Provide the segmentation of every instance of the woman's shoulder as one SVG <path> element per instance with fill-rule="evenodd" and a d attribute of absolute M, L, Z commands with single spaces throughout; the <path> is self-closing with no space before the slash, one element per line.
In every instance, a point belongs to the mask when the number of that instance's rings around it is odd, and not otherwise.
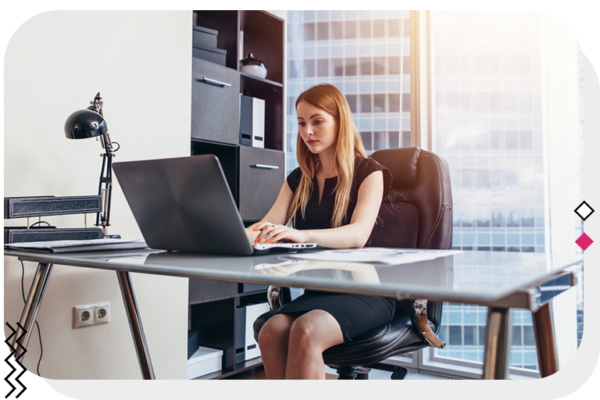
<path fill-rule="evenodd" d="M 386 196 L 392 180 L 391 172 L 387 168 L 371 158 L 355 157 L 355 166 L 354 179 L 360 188 L 360 186 L 365 179 L 375 171 L 382 171 L 384 179 L 384 191 Z"/>
<path fill-rule="evenodd" d="M 374 171 L 387 170 L 387 168 L 383 166 L 376 161 L 371 158 L 355 157 L 355 177 L 358 179 L 364 179 Z"/>

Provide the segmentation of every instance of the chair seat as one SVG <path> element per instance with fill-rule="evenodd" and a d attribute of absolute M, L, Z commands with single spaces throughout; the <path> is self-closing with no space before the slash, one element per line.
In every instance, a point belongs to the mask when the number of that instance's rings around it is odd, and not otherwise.
<path fill-rule="evenodd" d="M 335 346 L 328 349 L 323 353 L 325 364 L 335 368 L 342 365 L 347 366 L 362 366 L 376 363 L 390 356 L 414 351 L 429 346 L 423 338 L 413 327 L 410 315 L 406 314 L 397 314 L 391 322 L 368 331 L 350 342 Z M 255 339 L 257 338 L 261 328 L 275 312 L 271 311 L 263 314 L 255 321 L 254 328 Z M 430 328 L 435 332 L 435 326 L 429 321 Z"/>
<path fill-rule="evenodd" d="M 410 315 L 404 314 L 397 314 L 392 321 L 382 326 L 373 329 L 356 338 L 350 342 L 335 346 L 328 349 L 323 353 L 325 363 L 331 367 L 348 366 L 363 366 L 376 363 L 390 356 L 409 352 L 428 347 L 427 343 L 420 334 L 414 329 Z M 429 321 L 430 328 L 435 331 L 433 324 Z"/>

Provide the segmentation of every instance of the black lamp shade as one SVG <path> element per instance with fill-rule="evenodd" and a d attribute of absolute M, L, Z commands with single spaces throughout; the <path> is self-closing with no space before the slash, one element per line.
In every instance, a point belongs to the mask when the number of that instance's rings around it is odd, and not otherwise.
<path fill-rule="evenodd" d="M 70 115 L 67 120 L 64 128 L 66 137 L 70 139 L 82 139 L 94 137 L 102 135 L 108 132 L 107 125 L 102 115 L 97 112 L 87 109 L 77 111 Z"/>

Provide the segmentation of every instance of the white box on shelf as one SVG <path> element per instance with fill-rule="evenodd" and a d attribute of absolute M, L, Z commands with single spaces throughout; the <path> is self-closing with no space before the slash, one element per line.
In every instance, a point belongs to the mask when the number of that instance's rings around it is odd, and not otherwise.
<path fill-rule="evenodd" d="M 263 148 L 265 147 L 265 100 L 253 98 L 252 111 L 253 115 L 252 120 L 252 147 Z"/>
<path fill-rule="evenodd" d="M 253 304 L 237 308 L 236 335 L 236 363 L 238 363 L 252 359 L 260 356 L 260 350 L 254 338 L 254 331 L 253 326 L 256 319 L 261 315 L 269 310 L 269 304 L 265 302 L 266 303 Z"/>
<path fill-rule="evenodd" d="M 201 346 L 188 360 L 188 379 L 192 379 L 211 373 L 222 370 L 222 361 L 223 351 L 221 350 Z"/>
<path fill-rule="evenodd" d="M 260 148 L 265 148 L 265 100 L 240 94 L 240 144 L 242 145 Z"/>
<path fill-rule="evenodd" d="M 245 340 L 246 344 L 246 360 L 252 359 L 260 356 L 260 351 L 257 343 L 254 338 L 254 323 L 259 316 L 266 312 L 270 310 L 269 303 L 259 303 L 261 304 L 248 305 L 246 313 L 246 336 Z M 250 349 L 247 348 L 252 345 L 254 346 Z"/>

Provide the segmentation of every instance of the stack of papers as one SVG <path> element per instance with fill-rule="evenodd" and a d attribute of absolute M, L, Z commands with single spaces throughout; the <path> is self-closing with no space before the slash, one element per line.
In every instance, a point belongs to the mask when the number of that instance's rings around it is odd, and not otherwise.
<path fill-rule="evenodd" d="M 458 250 L 412 250 L 381 248 L 364 248 L 358 249 L 332 250 L 310 253 L 302 253 L 291 255 L 289 257 L 307 260 L 332 261 L 370 263 L 381 263 L 393 265 L 431 260 L 451 255 L 463 253 Z"/>
<path fill-rule="evenodd" d="M 55 253 L 80 252 L 91 251 L 102 251 L 143 249 L 148 247 L 143 239 L 135 239 L 131 240 L 119 239 L 95 239 L 91 240 L 64 240 L 54 241 L 26 242 L 5 244 L 5 248 L 17 250 L 32 251 Z"/>

